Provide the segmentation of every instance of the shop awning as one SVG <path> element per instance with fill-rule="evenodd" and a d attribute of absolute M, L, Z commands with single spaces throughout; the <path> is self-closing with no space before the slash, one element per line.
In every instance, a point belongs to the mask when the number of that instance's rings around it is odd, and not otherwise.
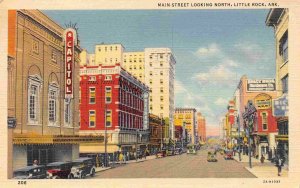
<path fill-rule="evenodd" d="M 13 144 L 19 145 L 38 144 L 71 144 L 90 143 L 101 143 L 105 140 L 103 136 L 80 135 L 41 135 L 33 133 L 28 133 L 26 134 L 14 134 L 13 137 Z"/>

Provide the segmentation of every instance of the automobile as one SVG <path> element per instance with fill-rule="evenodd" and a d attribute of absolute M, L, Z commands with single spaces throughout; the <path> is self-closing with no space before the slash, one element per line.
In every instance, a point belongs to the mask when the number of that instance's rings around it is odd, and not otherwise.
<path fill-rule="evenodd" d="M 175 153 L 173 149 L 168 149 L 166 152 L 167 156 L 171 156 L 175 155 Z"/>
<path fill-rule="evenodd" d="M 43 165 L 35 165 L 33 166 L 28 166 L 15 170 L 13 174 L 13 178 L 16 179 L 45 179 L 47 177 L 46 170 L 45 166 Z"/>
<path fill-rule="evenodd" d="M 46 168 L 47 170 L 47 178 L 50 179 L 67 179 L 71 171 L 73 164 L 72 162 L 55 162 L 47 164 Z"/>
<path fill-rule="evenodd" d="M 232 160 L 233 158 L 233 151 L 231 150 L 226 150 L 224 153 L 224 159 L 227 160 Z"/>
<path fill-rule="evenodd" d="M 207 161 L 210 162 L 217 162 L 216 155 L 213 153 L 208 152 L 208 154 Z"/>
<path fill-rule="evenodd" d="M 196 145 L 192 144 L 190 145 L 188 145 L 187 148 L 187 154 L 197 154 L 196 147 Z"/>
<path fill-rule="evenodd" d="M 158 151 L 156 154 L 156 158 L 159 158 L 166 157 L 166 150 L 163 149 L 163 150 Z"/>
<path fill-rule="evenodd" d="M 76 178 L 81 179 L 85 178 L 85 176 L 89 175 L 93 177 L 95 174 L 95 164 L 93 159 L 91 158 L 85 157 L 81 157 L 83 158 L 79 158 L 73 161 L 73 165 L 71 169 L 71 171 L 68 177 L 70 179 Z"/>
<path fill-rule="evenodd" d="M 176 148 L 174 153 L 175 155 L 179 155 L 183 153 L 182 149 L 180 148 Z"/>

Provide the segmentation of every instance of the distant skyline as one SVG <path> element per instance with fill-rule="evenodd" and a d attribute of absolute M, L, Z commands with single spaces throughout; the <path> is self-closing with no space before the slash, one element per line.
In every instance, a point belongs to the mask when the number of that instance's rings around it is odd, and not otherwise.
<path fill-rule="evenodd" d="M 228 102 L 232 97 L 242 75 L 246 75 L 250 78 L 275 78 L 275 48 L 273 28 L 265 26 L 265 20 L 269 10 L 255 10 L 250 10 L 129 10 L 98 10 L 74 11 L 48 10 L 43 12 L 62 26 L 70 22 L 77 23 L 81 47 L 87 49 L 89 53 L 94 53 L 95 44 L 103 43 L 122 43 L 126 51 L 141 51 L 145 48 L 156 47 L 168 47 L 172 50 L 177 62 L 175 70 L 175 107 L 194 107 L 206 117 L 208 136 L 219 134 L 219 120 L 226 112 Z"/>

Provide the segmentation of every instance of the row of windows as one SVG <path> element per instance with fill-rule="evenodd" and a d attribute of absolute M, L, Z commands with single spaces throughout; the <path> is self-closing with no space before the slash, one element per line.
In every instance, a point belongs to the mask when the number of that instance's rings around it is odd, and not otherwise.
<path fill-rule="evenodd" d="M 119 115 L 119 119 L 120 125 L 121 127 L 132 128 L 142 128 L 143 122 L 143 118 L 141 117 L 126 113 L 122 112 L 120 112 Z"/>
<path fill-rule="evenodd" d="M 34 39 L 32 39 L 32 52 L 36 54 L 39 54 L 39 41 Z M 51 61 L 55 63 L 57 63 L 58 58 L 57 55 L 57 51 L 53 49 L 51 51 Z"/>
<path fill-rule="evenodd" d="M 162 59 L 164 58 L 164 54 L 152 54 L 154 55 L 150 55 L 149 58 L 151 59 L 158 58 L 158 56 L 161 60 Z"/>
<path fill-rule="evenodd" d="M 106 47 L 98 47 L 98 51 L 100 52 L 104 50 L 106 53 L 108 50 L 113 51 L 113 48 L 116 52 L 118 50 L 118 46 L 113 46 L 115 47 L 111 46 L 110 47 L 104 46 Z"/>
<path fill-rule="evenodd" d="M 39 124 L 40 122 L 40 95 L 41 83 L 41 79 L 37 77 L 31 77 L 30 75 L 29 79 L 28 96 L 28 123 L 31 124 Z M 48 121 L 50 126 L 57 126 L 58 121 L 59 109 L 59 89 L 57 85 L 55 84 L 50 84 L 48 90 Z M 69 100 L 65 100 L 64 109 L 64 119 L 65 125 L 71 125 L 71 103 Z"/>
<path fill-rule="evenodd" d="M 112 90 L 111 86 L 105 86 L 105 103 L 107 104 L 112 102 Z M 96 88 L 94 87 L 90 87 L 89 90 L 89 104 L 95 104 L 96 102 Z"/>
<path fill-rule="evenodd" d="M 89 127 L 95 127 L 96 125 L 96 110 L 89 110 Z M 111 127 L 112 125 L 112 110 L 108 109 L 107 108 L 105 115 L 105 123 L 106 127 Z"/>
<path fill-rule="evenodd" d="M 160 61 L 160 67 L 163 67 L 163 61 Z M 149 64 L 150 67 L 153 67 L 153 63 L 151 61 Z"/>
<path fill-rule="evenodd" d="M 133 59 L 126 60 L 128 59 L 124 59 L 124 63 L 128 62 L 132 63 L 133 62 L 143 62 L 143 61 L 140 57 L 138 61 L 136 60 L 138 59 L 136 59 L 131 60 Z"/>
<path fill-rule="evenodd" d="M 164 93 L 164 88 L 162 87 L 160 87 L 160 93 Z M 151 94 L 152 92 L 152 88 L 150 86 L 149 90 Z M 150 84 L 152 84 L 151 81 Z"/>
<path fill-rule="evenodd" d="M 164 109 L 164 105 L 162 103 L 160 106 L 160 110 L 163 110 Z M 151 109 L 149 110 L 153 110 L 153 105 L 151 103 L 149 108 Z"/>
<path fill-rule="evenodd" d="M 151 70 L 149 73 L 150 76 L 153 76 L 153 72 Z M 163 76 L 163 71 L 160 71 L 160 75 Z M 161 80 L 162 80 L 162 79 L 161 78 Z"/>
<path fill-rule="evenodd" d="M 123 91 L 125 90 L 120 90 L 119 97 L 121 105 L 122 104 L 124 104 L 131 107 L 135 109 L 141 110 L 142 111 L 144 107 L 143 104 L 143 100 L 141 98 L 137 98 L 137 96 L 135 96 L 130 93 Z"/>
<path fill-rule="evenodd" d="M 160 101 L 163 102 L 164 101 L 164 97 L 162 96 L 160 96 Z M 150 96 L 149 100 L 150 98 L 150 102 L 154 101 L 152 100 L 152 96 Z"/>

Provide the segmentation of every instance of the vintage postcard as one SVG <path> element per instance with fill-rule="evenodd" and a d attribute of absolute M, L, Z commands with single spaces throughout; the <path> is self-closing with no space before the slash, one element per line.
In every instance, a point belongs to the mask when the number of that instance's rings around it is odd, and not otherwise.
<path fill-rule="evenodd" d="M 300 47 L 300 4 L 297 0 L 283 1 L 198 1 L 194 0 L 184 1 L 163 0 L 145 1 L 132 0 L 102 1 L 45 1 L 0 1 L 1 40 L 0 45 L 1 77 L 1 152 L 0 187 L 79 187 L 255 187 L 300 187 L 299 144 L 300 123 L 298 117 L 300 68 L 298 64 Z"/>

